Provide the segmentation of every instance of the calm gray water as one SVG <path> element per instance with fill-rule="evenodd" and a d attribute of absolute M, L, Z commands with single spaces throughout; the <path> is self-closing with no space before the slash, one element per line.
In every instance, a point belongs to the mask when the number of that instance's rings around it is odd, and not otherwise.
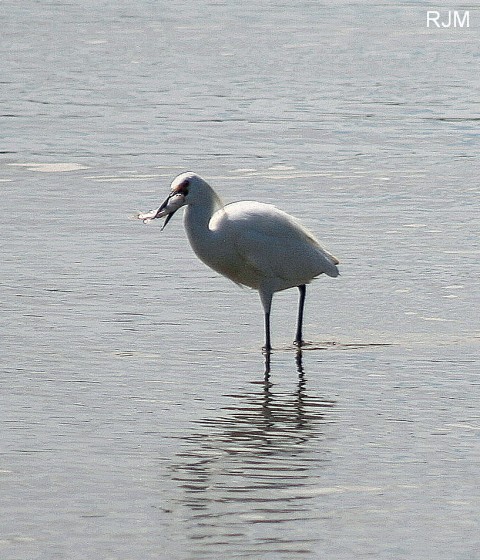
<path fill-rule="evenodd" d="M 480 10 L 470 5 L 470 28 L 426 28 L 426 11 L 445 5 L 419 2 L 244 2 L 82 1 L 2 1 L 1 66 L 1 322 L 0 557 L 5 560 L 258 559 L 402 559 L 471 560 L 480 558 L 479 229 Z M 137 210 L 149 210 L 165 199 L 172 177 L 188 168 L 202 174 L 227 201 L 252 199 L 273 203 L 300 218 L 342 262 L 340 278 L 318 278 L 308 289 L 305 334 L 309 344 L 299 357 L 292 346 L 298 293 L 292 289 L 274 297 L 271 375 L 265 380 L 262 354 L 263 320 L 257 293 L 237 288 L 199 263 L 187 244 L 179 213 L 165 230 L 129 219 Z"/>

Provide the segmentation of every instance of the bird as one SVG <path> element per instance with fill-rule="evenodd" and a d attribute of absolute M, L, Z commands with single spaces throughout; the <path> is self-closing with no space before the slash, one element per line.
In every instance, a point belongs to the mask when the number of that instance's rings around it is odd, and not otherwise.
<path fill-rule="evenodd" d="M 179 174 L 172 182 L 169 195 L 159 208 L 147 213 L 140 213 L 136 216 L 145 223 L 165 216 L 162 231 L 178 209 L 185 206 L 184 225 L 190 245 L 199 259 L 212 269 L 236 283 L 257 290 L 263 307 L 265 332 L 264 352 L 270 353 L 272 349 L 271 340 L 270 321 L 273 293 L 295 287 L 299 289 L 299 303 L 294 344 L 298 347 L 304 346 L 302 330 L 306 295 L 306 285 L 322 273 L 330 277 L 337 277 L 339 260 L 321 246 L 315 236 L 301 224 L 299 220 L 270 204 L 252 201 L 242 201 L 224 204 L 213 188 L 199 175 L 190 171 Z"/>

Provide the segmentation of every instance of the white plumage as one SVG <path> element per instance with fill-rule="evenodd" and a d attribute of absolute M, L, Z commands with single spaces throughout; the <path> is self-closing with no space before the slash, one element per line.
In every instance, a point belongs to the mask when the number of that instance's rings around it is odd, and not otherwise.
<path fill-rule="evenodd" d="M 303 345 L 302 334 L 303 311 L 305 296 L 305 285 L 322 273 L 332 277 L 338 276 L 338 259 L 322 248 L 312 233 L 303 227 L 297 219 L 271 205 L 252 201 L 243 201 L 224 205 L 210 185 L 199 176 L 190 171 L 177 176 L 172 183 L 169 197 L 157 210 L 137 216 L 145 221 L 167 216 L 163 228 L 179 208 L 185 205 L 184 224 L 190 244 L 198 257 L 211 268 L 235 282 L 258 290 L 265 312 L 265 351 L 270 352 L 270 312 L 273 293 L 297 286 L 300 291 L 300 301 L 295 342 L 299 346 Z"/>

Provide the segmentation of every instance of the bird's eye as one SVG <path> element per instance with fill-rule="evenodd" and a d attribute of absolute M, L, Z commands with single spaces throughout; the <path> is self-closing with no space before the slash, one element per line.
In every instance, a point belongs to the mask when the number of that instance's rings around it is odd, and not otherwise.
<path fill-rule="evenodd" d="M 189 181 L 188 179 L 185 179 L 179 186 L 178 192 L 184 195 L 187 195 L 188 193 Z"/>

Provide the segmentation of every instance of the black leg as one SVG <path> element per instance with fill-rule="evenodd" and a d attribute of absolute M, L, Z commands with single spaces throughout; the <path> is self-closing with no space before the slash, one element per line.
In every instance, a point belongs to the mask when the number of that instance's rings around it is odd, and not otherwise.
<path fill-rule="evenodd" d="M 270 313 L 272 301 L 273 292 L 268 289 L 264 288 L 260 288 L 259 292 L 264 312 L 265 326 L 265 344 L 262 350 L 267 354 L 271 352 L 270 324 Z"/>
<path fill-rule="evenodd" d="M 299 285 L 298 288 L 300 292 L 299 306 L 298 313 L 297 326 L 296 337 L 294 343 L 295 345 L 300 346 L 304 345 L 302 334 L 303 319 L 305 299 L 306 295 L 306 285 Z"/>
<path fill-rule="evenodd" d="M 271 351 L 270 327 L 270 312 L 266 310 L 265 315 L 265 344 L 263 348 L 264 351 L 268 353 Z"/>

